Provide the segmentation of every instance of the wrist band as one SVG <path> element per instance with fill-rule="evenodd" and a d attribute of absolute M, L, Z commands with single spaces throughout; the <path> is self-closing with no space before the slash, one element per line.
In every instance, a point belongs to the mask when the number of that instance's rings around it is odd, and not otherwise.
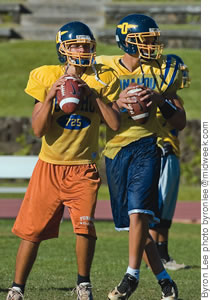
<path fill-rule="evenodd" d="M 172 102 L 167 99 L 165 99 L 164 104 L 160 107 L 159 108 L 164 118 L 167 119 L 171 118 L 177 110 L 177 107 L 171 103 Z"/>

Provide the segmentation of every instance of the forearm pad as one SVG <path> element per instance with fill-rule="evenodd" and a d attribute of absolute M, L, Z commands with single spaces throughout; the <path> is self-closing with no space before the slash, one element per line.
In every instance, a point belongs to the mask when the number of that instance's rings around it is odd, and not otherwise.
<path fill-rule="evenodd" d="M 159 108 L 162 114 L 165 119 L 169 119 L 174 115 L 177 110 L 177 107 L 168 100 L 166 98 L 164 104 L 160 107 Z"/>

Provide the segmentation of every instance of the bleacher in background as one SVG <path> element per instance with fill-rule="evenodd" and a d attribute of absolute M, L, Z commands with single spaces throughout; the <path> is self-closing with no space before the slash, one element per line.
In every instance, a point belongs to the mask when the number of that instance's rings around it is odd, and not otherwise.
<path fill-rule="evenodd" d="M 58 1 L 52 0 L 27 0 L 24 4 L 10 3 L 0 4 L 0 19 L 2 23 L 10 17 L 10 24 L 14 22 L 14 26 L 0 28 L 0 39 L 13 39 L 20 38 L 28 40 L 54 40 L 58 29 L 65 23 L 77 20 L 81 21 L 89 25 L 98 40 L 110 43 L 115 43 L 115 25 L 124 16 L 131 13 L 140 13 L 148 15 L 154 18 L 159 25 L 164 24 L 174 24 L 178 25 L 185 24 L 197 25 L 200 28 L 201 18 L 201 9 L 200 5 L 191 4 L 185 5 L 165 5 L 161 4 L 155 5 L 142 5 L 138 3 L 129 3 L 129 5 L 123 2 L 117 3 L 104 0 L 62 0 Z M 175 48 L 201 48 L 201 34 L 200 29 L 192 30 L 164 30 L 162 32 L 163 43 L 168 47 Z"/>

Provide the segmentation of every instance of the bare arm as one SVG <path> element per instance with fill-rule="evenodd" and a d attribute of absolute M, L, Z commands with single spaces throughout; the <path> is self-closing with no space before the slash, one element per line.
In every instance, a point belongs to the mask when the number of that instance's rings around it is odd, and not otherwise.
<path fill-rule="evenodd" d="M 45 134 L 50 126 L 51 118 L 50 112 L 51 114 L 52 101 L 45 101 L 44 103 L 38 102 L 35 105 L 32 114 L 32 126 L 35 136 L 39 137 L 40 138 Z"/>
<path fill-rule="evenodd" d="M 52 115 L 51 114 L 53 99 L 55 98 L 56 92 L 64 81 L 66 79 L 62 78 L 65 76 L 62 76 L 54 83 L 46 97 L 44 102 L 37 102 L 34 107 L 32 114 L 32 127 L 35 135 L 40 138 L 41 137 L 45 135 L 50 126 L 51 122 Z"/>
<path fill-rule="evenodd" d="M 95 97 L 97 98 L 95 99 L 97 103 L 102 120 L 106 123 L 106 125 L 110 127 L 113 131 L 117 131 L 119 129 L 120 125 L 120 112 L 117 104 L 114 102 L 110 104 L 105 104 L 99 97 Z"/>

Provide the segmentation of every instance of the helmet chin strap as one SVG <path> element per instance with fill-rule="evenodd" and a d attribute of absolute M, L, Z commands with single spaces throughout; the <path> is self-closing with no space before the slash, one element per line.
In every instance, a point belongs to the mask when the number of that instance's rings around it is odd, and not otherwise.
<path fill-rule="evenodd" d="M 145 57 L 141 57 L 141 58 L 146 60 L 147 58 L 148 60 L 148 53 L 144 51 L 141 49 L 140 48 L 140 53 Z"/>
<path fill-rule="evenodd" d="M 139 56 L 139 63 L 142 75 L 143 81 L 144 84 L 144 78 L 145 80 L 144 74 L 145 76 L 143 69 L 141 60 L 141 56 Z"/>
<path fill-rule="evenodd" d="M 67 65 L 65 69 L 65 73 L 63 74 L 67 74 L 67 72 L 69 68 L 69 63 L 67 63 Z"/>
<path fill-rule="evenodd" d="M 107 86 L 107 84 L 102 81 L 98 76 L 98 74 L 94 64 L 91 66 L 95 74 L 95 79 L 99 82 L 105 86 Z M 67 74 L 68 68 L 69 70 L 70 65 L 68 62 L 65 70 L 65 74 Z"/>
<path fill-rule="evenodd" d="M 68 56 L 67 59 L 69 65 L 75 65 L 75 67 L 86 67 L 88 66 L 86 65 L 83 66 L 82 63 L 82 62 L 86 61 L 89 62 L 89 60 L 87 59 L 82 59 L 81 57 L 79 58 L 75 58 L 75 59 L 70 56 Z"/>
<path fill-rule="evenodd" d="M 147 62 L 153 59 L 153 58 L 150 57 L 149 59 L 149 57 L 144 57 L 147 56 L 149 55 L 146 53 L 145 53 L 141 50 L 143 55 L 145 56 L 143 57 L 142 57 L 140 53 L 139 55 L 139 59 L 143 60 L 143 61 Z"/>
<path fill-rule="evenodd" d="M 99 82 L 105 86 L 106 86 L 108 85 L 101 80 L 100 79 L 98 76 L 97 71 L 94 64 L 93 63 L 92 68 L 95 74 L 95 79 Z"/>

